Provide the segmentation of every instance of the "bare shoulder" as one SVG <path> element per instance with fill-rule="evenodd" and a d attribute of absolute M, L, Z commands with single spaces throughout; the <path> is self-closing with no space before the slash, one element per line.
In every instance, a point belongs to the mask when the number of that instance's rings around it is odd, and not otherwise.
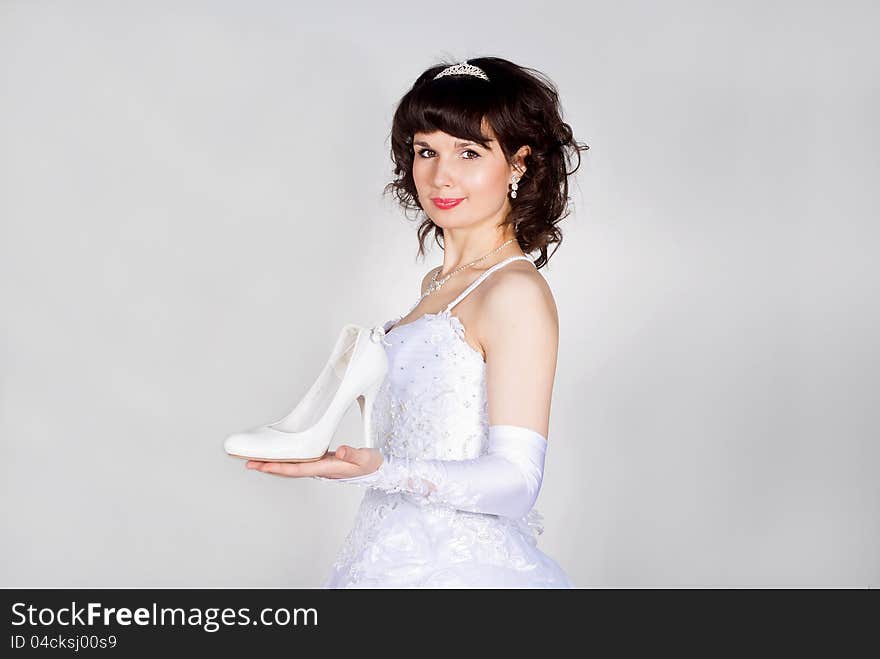
<path fill-rule="evenodd" d="M 542 336 L 551 336 L 558 341 L 559 322 L 557 305 L 551 289 L 545 278 L 532 264 L 521 261 L 509 264 L 496 272 L 486 280 L 480 301 L 482 312 L 479 325 L 480 341 L 487 349 L 494 335 L 502 331 L 512 323 L 529 325 L 529 331 Z"/>
<path fill-rule="evenodd" d="M 544 277 L 532 264 L 517 261 L 504 267 L 487 279 L 481 302 L 489 325 L 508 322 L 518 317 L 532 318 L 545 329 L 551 328 L 557 333 L 559 326 L 559 316 L 552 290 Z"/>

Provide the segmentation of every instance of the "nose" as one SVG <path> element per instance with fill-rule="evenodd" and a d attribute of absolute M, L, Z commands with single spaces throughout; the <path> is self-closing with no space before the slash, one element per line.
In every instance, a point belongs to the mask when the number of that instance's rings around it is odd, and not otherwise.
<path fill-rule="evenodd" d="M 436 190 L 441 190 L 447 187 L 454 187 L 455 175 L 455 166 L 453 158 L 444 158 L 439 156 L 434 158 L 434 167 L 432 181 Z"/>

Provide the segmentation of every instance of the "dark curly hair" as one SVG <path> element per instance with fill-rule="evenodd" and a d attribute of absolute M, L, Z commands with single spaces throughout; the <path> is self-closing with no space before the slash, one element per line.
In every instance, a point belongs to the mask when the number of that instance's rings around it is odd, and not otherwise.
<path fill-rule="evenodd" d="M 489 138 L 481 132 L 484 119 L 491 127 L 508 163 L 521 146 L 528 145 L 531 151 L 524 159 L 526 170 L 518 185 L 517 196 L 504 223 L 513 225 L 520 248 L 526 254 L 541 252 L 534 262 L 540 270 L 562 243 L 562 234 L 557 224 L 570 214 L 567 177 L 578 170 L 581 160 L 580 152 L 591 148 L 574 140 L 571 126 L 562 120 L 557 86 L 541 72 L 497 57 L 480 57 L 466 60 L 487 73 L 489 81 L 470 75 L 446 75 L 434 81 L 435 75 L 454 62 L 436 64 L 422 73 L 398 104 L 392 121 L 391 150 L 395 180 L 385 186 L 384 193 L 393 192 L 408 217 L 408 211 L 422 211 L 412 173 L 414 157 L 412 142 L 415 133 L 439 131 L 486 146 Z M 424 257 L 425 239 L 433 231 L 435 240 L 442 250 L 442 229 L 425 215 L 418 229 L 419 255 Z M 577 164 L 572 171 L 566 171 L 572 152 L 577 155 Z M 547 246 L 554 243 L 558 244 L 548 258 Z"/>

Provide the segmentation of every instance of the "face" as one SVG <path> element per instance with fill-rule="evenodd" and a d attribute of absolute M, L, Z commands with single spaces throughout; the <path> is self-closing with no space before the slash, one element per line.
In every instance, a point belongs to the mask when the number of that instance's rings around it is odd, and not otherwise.
<path fill-rule="evenodd" d="M 421 206 L 434 223 L 445 228 L 457 228 L 504 217 L 509 210 L 509 184 L 513 173 L 520 177 L 525 168 L 522 159 L 529 147 L 522 147 L 512 165 L 507 162 L 491 128 L 484 120 L 483 133 L 491 138 L 486 148 L 440 131 L 429 133 L 416 132 L 413 138 L 413 177 Z M 461 201 L 453 206 L 438 205 L 436 198 Z"/>

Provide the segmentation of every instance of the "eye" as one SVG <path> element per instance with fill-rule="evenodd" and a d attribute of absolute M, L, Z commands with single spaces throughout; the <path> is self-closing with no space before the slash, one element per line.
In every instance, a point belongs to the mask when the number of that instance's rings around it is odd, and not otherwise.
<path fill-rule="evenodd" d="M 476 159 L 481 157 L 481 155 L 475 151 L 471 149 L 467 149 L 461 153 L 470 153 L 474 155 L 474 157 L 469 157 L 464 159 Z M 423 158 L 431 157 L 422 155 L 427 151 L 433 153 L 433 151 L 429 149 L 423 148 L 416 152 Z"/>

